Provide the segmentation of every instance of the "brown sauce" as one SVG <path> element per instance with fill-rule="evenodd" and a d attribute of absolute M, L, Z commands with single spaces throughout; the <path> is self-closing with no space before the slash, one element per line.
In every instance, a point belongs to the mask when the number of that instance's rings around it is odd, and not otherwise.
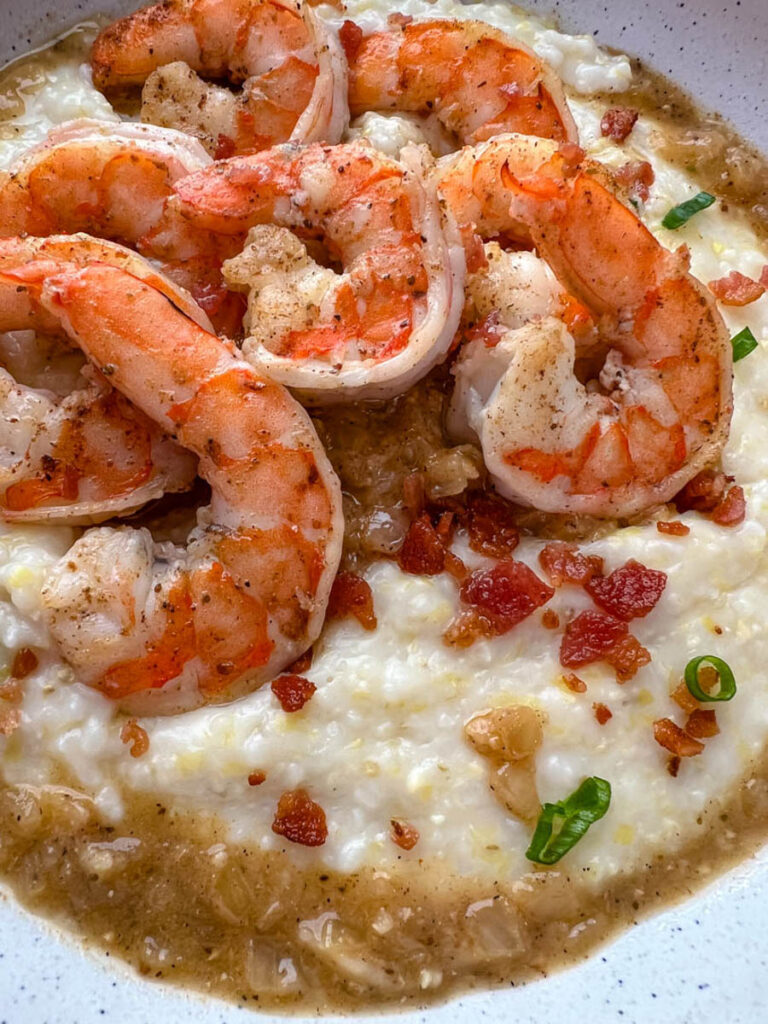
<path fill-rule="evenodd" d="M 349 875 L 298 865 L 287 852 L 268 853 L 227 841 L 222 824 L 193 817 L 156 802 L 132 800 L 119 827 L 104 825 L 89 798 L 71 788 L 6 786 L 0 790 L 0 872 L 20 901 L 32 911 L 50 917 L 100 951 L 130 962 L 141 975 L 205 991 L 256 1008 L 318 1010 L 367 1008 L 372 1004 L 424 1005 L 459 991 L 532 979 L 593 952 L 596 945 L 665 903 L 688 896 L 713 874 L 750 855 L 764 841 L 768 807 L 768 763 L 731 793 L 711 803 L 700 819 L 700 833 L 674 852 L 659 851 L 638 873 L 616 877 L 597 892 L 566 868 L 534 871 L 520 879 L 488 882 L 451 877 L 440 863 L 394 854 L 391 873 L 365 869 Z M 412 472 L 422 473 L 428 495 L 437 501 L 483 481 L 477 449 L 449 444 L 442 427 L 445 381 L 443 371 L 392 403 L 354 407 L 320 415 L 316 424 L 343 483 L 348 524 L 346 555 L 350 566 L 396 551 L 408 522 L 403 505 L 403 479 Z M 768 163 L 719 118 L 700 113 L 678 88 L 637 64 L 635 82 L 627 95 L 606 97 L 606 105 L 627 105 L 654 112 L 669 132 L 659 151 L 725 200 L 746 211 L 757 231 L 768 235 Z M 85 47 L 86 32 L 0 74 L 0 136 L 18 111 L 18 84 L 61 59 L 64 47 Z M 588 536 L 596 524 L 521 513 L 521 525 L 534 532 L 560 536 Z M 181 507 L 174 512 L 183 526 L 185 514 Z"/>

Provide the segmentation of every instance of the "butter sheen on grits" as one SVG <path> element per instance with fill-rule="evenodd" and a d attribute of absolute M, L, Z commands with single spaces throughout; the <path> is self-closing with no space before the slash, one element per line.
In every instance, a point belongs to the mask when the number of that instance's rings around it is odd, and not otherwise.
<path fill-rule="evenodd" d="M 421 833 L 415 857 L 438 860 L 452 873 L 484 879 L 519 877 L 531 868 L 525 856 L 531 829 L 507 813 L 487 786 L 487 764 L 463 739 L 464 722 L 485 709 L 523 703 L 545 712 L 547 722 L 535 776 L 542 801 L 558 801 L 591 774 L 612 782 L 610 811 L 568 854 L 567 867 L 592 888 L 639 869 L 659 852 L 670 853 L 696 836 L 709 803 L 736 788 L 758 761 L 768 738 L 768 556 L 768 295 L 748 307 L 722 309 L 732 334 L 748 325 L 760 343 L 757 351 L 735 366 L 735 412 L 722 466 L 745 490 L 748 516 L 736 529 L 726 530 L 692 512 L 680 517 L 691 531 L 684 537 L 662 536 L 654 523 L 620 529 L 581 548 L 604 557 L 608 572 L 632 558 L 668 574 L 668 587 L 652 613 L 631 627 L 653 660 L 623 687 L 602 662 L 579 671 L 588 693 L 574 694 L 563 684 L 558 655 L 559 635 L 545 629 L 537 612 L 506 634 L 459 651 L 443 644 L 442 634 L 458 609 L 457 588 L 447 576 L 417 577 L 404 574 L 393 561 L 378 561 L 364 572 L 373 593 L 379 628 L 367 633 L 352 619 L 327 626 L 308 673 L 318 690 L 304 710 L 287 716 L 268 686 L 229 706 L 208 707 L 177 717 L 141 720 L 150 738 L 147 754 L 131 759 L 119 735 L 123 720 L 103 697 L 77 682 L 55 653 L 41 623 L 39 596 L 47 567 L 70 546 L 71 530 L 3 527 L 0 536 L 0 638 L 4 666 L 26 645 L 49 651 L 26 686 L 20 727 L 0 742 L 0 769 L 6 783 L 39 786 L 62 778 L 92 795 L 103 818 L 118 825 L 133 794 L 151 796 L 176 809 L 220 816 L 232 840 L 284 851 L 300 865 L 322 864 L 342 872 L 392 864 L 398 853 L 390 839 L 390 819 L 405 819 Z M 652 162 L 657 180 L 640 216 L 665 246 L 688 245 L 694 274 L 705 283 L 735 270 L 758 278 L 768 256 L 742 212 L 716 205 L 672 234 L 660 225 L 669 208 L 699 192 L 699 185 L 655 152 L 664 127 L 645 112 L 621 147 L 600 136 L 600 120 L 607 101 L 591 95 L 626 90 L 632 75 L 629 58 L 603 53 L 589 37 L 569 37 L 503 4 L 460 6 L 450 0 L 405 0 L 398 9 L 413 16 L 481 18 L 530 44 L 562 77 L 584 149 L 611 167 L 638 159 Z M 676 712 L 670 696 L 691 657 L 713 653 L 729 663 L 740 686 L 735 700 L 716 706 L 720 733 L 673 778 L 667 770 L 668 755 L 653 740 L 653 722 Z M 48 70 L 43 89 L 30 89 L 25 110 L 0 139 L 0 160 L 5 167 L 22 149 L 39 141 L 46 128 L 74 116 L 116 117 L 76 61 Z M 269 828 L 281 793 L 302 787 L 308 789 L 327 814 L 329 836 L 319 851 L 287 844 Z M 350 130 L 393 155 L 420 133 L 408 118 L 368 114 Z M 366 32 L 382 25 L 388 11 L 385 4 L 351 0 L 345 13 Z M 564 586 L 547 606 L 562 618 L 592 606 L 582 589 Z M 541 542 L 524 537 L 515 555 L 536 570 Z M 456 551 L 472 569 L 490 564 L 458 540 Z M 610 707 L 612 718 L 603 726 L 595 720 L 594 701 Z M 248 775 L 258 768 L 267 778 L 259 787 L 249 786 Z M 333 9 L 320 9 L 329 22 L 340 17 Z"/>

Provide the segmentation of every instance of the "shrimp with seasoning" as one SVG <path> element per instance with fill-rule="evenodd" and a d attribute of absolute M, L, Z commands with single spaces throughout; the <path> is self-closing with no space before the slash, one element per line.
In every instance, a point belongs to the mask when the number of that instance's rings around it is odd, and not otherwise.
<path fill-rule="evenodd" d="M 162 0 L 108 25 L 94 41 L 91 59 L 94 85 L 107 94 L 143 84 L 141 120 L 182 130 L 199 137 L 212 155 L 223 156 L 257 151 L 285 141 L 334 143 L 340 139 L 348 121 L 346 63 L 337 37 L 322 24 L 309 5 L 287 0 Z M 201 79 L 198 75 L 243 86 L 239 94 Z"/>
<path fill-rule="evenodd" d="M 199 474 L 211 485 L 211 504 L 201 511 L 185 548 L 155 541 L 146 529 L 96 527 L 87 531 L 52 569 L 42 593 L 43 611 L 55 642 L 80 679 L 133 713 L 174 713 L 201 704 L 232 699 L 259 686 L 304 652 L 318 635 L 340 557 L 343 527 L 339 484 L 306 413 L 284 389 L 235 356 L 233 348 L 191 319 L 147 276 L 97 260 L 77 266 L 65 259 L 27 257 L 22 238 L 17 266 L 5 265 L 0 286 L 4 300 L 35 283 L 42 309 L 134 405 L 199 459 Z"/>
<path fill-rule="evenodd" d="M 111 387 L 108 376 L 86 367 L 73 391 L 63 394 L 18 382 L 6 366 L 0 369 L 0 406 L 4 414 L 0 439 L 0 519 L 7 522 L 90 523 L 117 515 L 126 515 L 168 492 L 187 490 L 196 476 L 195 457 L 172 441 L 165 431 Z M 207 328 L 208 320 L 191 299 L 127 249 L 81 236 L 68 236 L 59 238 L 0 240 L 0 332 L 24 332 L 14 336 L 20 362 L 30 362 L 37 344 L 36 334 L 56 337 L 61 335 L 60 323 L 42 306 L 39 266 L 74 267 L 97 261 L 132 272 L 165 294 L 168 299 Z M 26 264 L 31 268 L 28 275 L 19 267 Z"/>
<path fill-rule="evenodd" d="M 222 161 L 175 183 L 177 210 L 196 227 L 239 237 L 251 229 L 244 252 L 224 265 L 224 277 L 232 288 L 250 292 L 243 353 L 257 368 L 300 393 L 303 400 L 317 403 L 388 397 L 401 393 L 444 358 L 457 330 L 462 306 L 465 265 L 462 241 L 451 218 L 442 211 L 429 178 L 428 154 L 422 146 L 404 151 L 399 162 L 388 158 L 364 142 L 352 142 L 332 147 L 284 145 L 259 154 Z M 341 273 L 315 260 L 323 243 L 325 262 L 341 263 Z"/>
<path fill-rule="evenodd" d="M 242 324 L 243 300 L 227 290 L 221 278 L 221 263 L 238 250 L 225 239 L 196 231 L 169 210 L 167 202 L 176 181 L 211 164 L 211 159 L 199 143 L 184 133 L 152 126 L 81 119 L 56 127 L 41 144 L 26 152 L 0 180 L 0 233 L 9 236 L 25 233 L 39 236 L 80 231 L 135 247 L 142 255 L 156 260 L 168 276 L 182 287 L 188 289 L 222 333 L 236 334 Z"/>
<path fill-rule="evenodd" d="M 715 460 L 727 438 L 732 410 L 732 355 L 729 336 L 712 296 L 689 272 L 688 250 L 667 251 L 612 191 L 607 171 L 585 161 L 578 147 L 512 134 L 466 149 L 441 163 L 439 189 L 461 224 L 473 224 L 485 238 L 500 234 L 534 248 L 548 267 L 533 268 L 535 285 L 521 303 L 498 302 L 491 328 L 465 345 L 453 369 L 457 383 L 450 416 L 452 432 L 480 440 L 486 465 L 498 489 L 507 497 L 545 511 L 625 518 L 671 499 L 692 477 Z M 509 258 L 536 260 L 529 252 Z"/>
<path fill-rule="evenodd" d="M 523 43 L 481 21 L 438 19 L 419 21 L 400 18 L 388 29 L 357 39 L 354 31 L 341 32 L 346 40 L 349 65 L 349 101 L 352 117 L 368 111 L 395 111 L 419 114 L 436 120 L 460 145 L 473 144 L 507 131 L 564 141 L 577 141 L 577 132 L 558 75 Z"/>

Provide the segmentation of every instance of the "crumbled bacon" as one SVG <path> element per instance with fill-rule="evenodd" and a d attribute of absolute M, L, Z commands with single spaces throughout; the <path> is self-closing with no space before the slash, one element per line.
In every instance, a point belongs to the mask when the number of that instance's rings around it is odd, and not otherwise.
<path fill-rule="evenodd" d="M 353 573 L 342 571 L 337 574 L 331 589 L 326 619 L 341 618 L 351 616 L 357 619 L 363 628 L 370 631 L 376 629 L 377 621 L 374 611 L 373 596 L 370 586 L 365 579 Z"/>
<path fill-rule="evenodd" d="M 726 527 L 734 527 L 741 524 L 744 520 L 746 515 L 746 503 L 743 489 L 739 486 L 732 486 L 722 500 L 711 513 L 711 519 L 719 525 Z"/>
<path fill-rule="evenodd" d="M 667 771 L 674 779 L 678 776 L 681 760 L 680 756 L 672 756 L 667 763 Z"/>
<path fill-rule="evenodd" d="M 131 719 L 123 725 L 120 734 L 120 738 L 123 743 L 130 746 L 130 753 L 132 757 L 137 758 L 143 756 L 149 749 L 150 744 L 149 737 L 145 729 L 134 719 Z"/>
<path fill-rule="evenodd" d="M 712 293 L 723 305 L 740 307 L 748 305 L 762 297 L 767 288 L 760 282 L 754 280 L 736 271 L 732 271 L 728 276 L 708 282 L 708 288 Z"/>
<path fill-rule="evenodd" d="M 679 512 L 691 510 L 706 513 L 713 511 L 722 500 L 726 491 L 728 480 L 724 473 L 710 469 L 702 471 L 686 484 L 673 500 Z"/>
<path fill-rule="evenodd" d="M 325 813 L 320 805 L 313 801 L 304 788 L 285 792 L 280 798 L 274 819 L 271 827 L 274 832 L 297 844 L 312 847 L 320 846 L 325 843 L 328 833 Z"/>
<path fill-rule="evenodd" d="M 440 574 L 445 568 L 445 556 L 446 552 L 444 544 L 434 527 L 428 514 L 424 513 L 412 522 L 398 556 L 398 563 L 403 571 L 411 574 L 431 576 Z"/>
<path fill-rule="evenodd" d="M 9 702 L 17 702 L 21 700 L 23 696 L 23 688 L 20 680 L 11 678 L 9 681 L 0 686 L 0 699 Z"/>
<path fill-rule="evenodd" d="M 490 621 L 474 609 L 470 608 L 461 611 L 449 624 L 443 636 L 443 641 L 446 645 L 462 649 L 470 646 L 478 639 L 482 637 L 490 637 L 496 635 L 493 625 Z"/>
<path fill-rule="evenodd" d="M 18 680 L 23 680 L 37 669 L 39 663 L 38 658 L 34 651 L 29 648 L 22 648 L 15 653 L 11 667 L 11 678 Z"/>
<path fill-rule="evenodd" d="M 614 177 L 617 183 L 625 187 L 632 197 L 646 202 L 650 196 L 650 187 L 655 183 L 655 173 L 651 164 L 646 161 L 630 161 L 615 170 Z"/>
<path fill-rule="evenodd" d="M 510 504 L 498 496 L 486 493 L 474 495 L 468 501 L 466 520 L 470 548 L 475 551 L 488 557 L 502 559 L 510 556 L 519 543 L 520 536 Z"/>
<path fill-rule="evenodd" d="M 717 722 L 715 710 L 697 708 L 697 709 L 691 712 L 686 723 L 685 732 L 689 735 L 697 739 L 701 739 L 710 738 L 718 734 L 720 730 Z"/>
<path fill-rule="evenodd" d="M 638 111 L 630 108 L 611 108 L 605 112 L 601 120 L 601 135 L 619 143 L 626 140 L 638 119 L 639 115 Z"/>
<path fill-rule="evenodd" d="M 585 150 L 576 143 L 570 142 L 563 142 L 558 146 L 558 151 L 563 160 L 565 172 L 575 172 L 583 162 L 586 156 Z"/>
<path fill-rule="evenodd" d="M 671 698 L 676 702 L 681 709 L 689 714 L 697 710 L 700 706 L 699 702 L 690 692 L 684 681 L 682 681 L 671 694 Z"/>
<path fill-rule="evenodd" d="M 462 585 L 460 595 L 463 602 L 475 609 L 488 620 L 496 634 L 504 633 L 523 620 L 548 601 L 554 594 L 554 590 L 546 584 L 524 563 L 509 558 L 501 561 L 491 569 L 477 571 L 471 574 Z"/>
<path fill-rule="evenodd" d="M 414 471 L 405 476 L 403 483 L 403 503 L 411 519 L 416 519 L 423 513 L 426 506 L 426 495 L 424 474 L 419 471 Z"/>
<path fill-rule="evenodd" d="M 311 647 L 301 655 L 285 669 L 285 674 L 294 674 L 303 675 L 311 666 L 313 658 L 313 648 Z"/>
<path fill-rule="evenodd" d="M 21 711 L 17 708 L 5 708 L 0 711 L 0 735 L 5 736 L 9 736 L 17 729 L 21 722 Z"/>
<path fill-rule="evenodd" d="M 597 702 L 593 704 L 593 711 L 598 724 L 605 725 L 613 716 L 611 711 L 604 703 Z"/>
<path fill-rule="evenodd" d="M 654 736 L 657 743 L 678 757 L 689 757 L 701 754 L 704 749 L 704 745 L 688 734 L 671 720 L 666 717 L 653 722 Z"/>
<path fill-rule="evenodd" d="M 546 609 L 542 614 L 542 624 L 544 628 L 552 630 L 557 629 L 560 624 L 560 619 L 558 614 L 552 609 Z"/>
<path fill-rule="evenodd" d="M 249 786 L 255 787 L 263 784 L 267 777 L 265 772 L 261 770 L 255 770 L 248 775 L 248 782 Z"/>
<path fill-rule="evenodd" d="M 339 30 L 339 40 L 344 50 L 348 63 L 354 62 L 363 40 L 364 35 L 362 30 L 355 22 L 346 19 Z"/>
<path fill-rule="evenodd" d="M 633 678 L 639 669 L 651 661 L 651 654 L 631 633 L 624 637 L 605 655 L 604 660 L 613 667 L 616 675 L 617 682 L 622 684 Z"/>
<path fill-rule="evenodd" d="M 234 139 L 220 132 L 217 138 L 214 156 L 214 160 L 222 160 L 232 157 L 236 151 L 236 144 Z"/>
<path fill-rule="evenodd" d="M 564 667 L 579 668 L 605 658 L 606 654 L 612 650 L 628 633 L 628 627 L 625 621 L 617 619 L 602 612 L 589 610 L 581 613 L 568 623 L 560 646 L 560 662 Z"/>
<path fill-rule="evenodd" d="M 419 831 L 412 825 L 400 819 L 393 818 L 390 822 L 391 829 L 390 833 L 390 837 L 393 843 L 402 849 L 408 851 L 412 850 L 418 842 L 420 837 Z"/>
<path fill-rule="evenodd" d="M 293 713 L 302 709 L 316 691 L 316 686 L 309 680 L 299 675 L 290 674 L 281 676 L 272 681 L 271 688 L 286 713 Z"/>
<path fill-rule="evenodd" d="M 587 686 L 585 682 L 572 672 L 562 676 L 563 681 L 567 688 L 573 692 L 580 693 L 586 692 Z"/>
<path fill-rule="evenodd" d="M 672 536 L 687 536 L 690 532 L 690 527 L 679 521 L 657 521 L 656 526 L 659 533 Z"/>
<path fill-rule="evenodd" d="M 663 593 L 667 580 L 666 573 L 651 569 L 634 560 L 629 560 L 625 565 L 615 570 L 607 577 L 594 576 L 585 583 L 585 589 L 599 607 L 615 617 L 629 621 L 634 618 L 645 617 L 655 606 Z"/>
<path fill-rule="evenodd" d="M 387 22 L 391 27 L 399 27 L 403 28 L 412 23 L 414 19 L 413 16 L 397 12 L 388 15 Z"/>
<path fill-rule="evenodd" d="M 539 561 L 553 586 L 558 587 L 565 583 L 584 585 L 594 576 L 603 574 L 603 559 L 593 555 L 582 555 L 575 545 L 562 542 L 553 542 L 545 546 L 539 554 Z"/>

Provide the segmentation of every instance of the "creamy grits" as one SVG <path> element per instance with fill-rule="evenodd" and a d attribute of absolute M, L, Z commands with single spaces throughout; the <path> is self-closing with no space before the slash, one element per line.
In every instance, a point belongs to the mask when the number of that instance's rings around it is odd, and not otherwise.
<path fill-rule="evenodd" d="M 689 856 L 713 815 L 727 809 L 762 763 L 768 739 L 768 544 L 768 294 L 747 307 L 721 310 L 732 335 L 749 325 L 759 349 L 735 367 L 733 423 L 722 466 L 745 490 L 747 513 L 744 523 L 728 531 L 693 511 L 677 517 L 691 530 L 685 537 L 659 534 L 655 519 L 605 531 L 580 546 L 584 553 L 603 556 L 607 573 L 632 558 L 669 575 L 668 587 L 650 615 L 633 623 L 632 631 L 653 656 L 629 683 L 618 685 L 611 667 L 601 661 L 578 671 L 589 692 L 576 694 L 564 684 L 556 640 L 537 612 L 501 637 L 480 639 L 463 651 L 445 645 L 442 635 L 459 610 L 457 587 L 447 574 L 430 577 L 405 574 L 392 559 L 375 560 L 362 569 L 373 593 L 378 628 L 366 632 L 353 618 L 328 624 L 315 648 L 309 676 L 318 690 L 304 710 L 287 716 L 268 685 L 231 705 L 208 707 L 173 717 L 140 719 L 150 744 L 143 756 L 131 758 L 120 734 L 125 720 L 102 695 L 79 683 L 57 655 L 43 624 L 39 595 L 48 569 L 73 541 L 72 529 L 2 526 L 0 534 L 0 652 L 5 675 L 20 648 L 36 649 L 40 665 L 26 680 L 19 727 L 0 739 L 0 771 L 9 792 L 41 793 L 41 787 L 66 785 L 72 804 L 84 798 L 102 826 L 151 846 L 150 806 L 159 806 L 198 818 L 191 841 L 229 865 L 239 848 L 300 880 L 303 872 L 362 880 L 371 870 L 414 881 L 420 870 L 452 880 L 453 891 L 482 899 L 497 885 L 506 892 L 531 886 L 530 827 L 508 813 L 487 785 L 488 764 L 463 738 L 464 723 L 486 709 L 523 704 L 542 712 L 547 725 L 535 764 L 540 800 L 558 802 L 589 775 L 611 780 L 611 809 L 571 851 L 563 865 L 587 908 L 603 894 L 632 886 L 659 857 Z M 661 227 L 667 210 L 700 191 L 700 185 L 671 155 L 659 156 L 669 126 L 644 110 L 628 141 L 618 144 L 601 136 L 600 117 L 633 84 L 630 58 L 601 50 L 591 37 L 570 37 L 507 4 L 406 0 L 397 9 L 408 16 L 480 18 L 529 44 L 562 77 L 584 149 L 612 168 L 633 160 L 650 161 L 656 181 L 639 215 L 665 247 L 689 246 L 693 273 L 705 283 L 735 270 L 758 279 L 768 254 L 743 208 L 713 206 L 673 233 Z M 39 141 L 49 127 L 76 116 L 119 118 L 90 81 L 82 43 L 87 35 L 31 59 L 0 125 L 0 165 L 7 167 L 19 152 Z M 290 952 L 271 989 L 250 952 L 250 984 L 268 1003 L 307 994 L 321 1006 L 336 1000 L 304 980 L 296 948 L 304 947 L 347 983 L 347 999 L 421 998 L 444 983 L 441 968 L 425 959 L 416 983 L 388 987 L 385 967 L 367 963 L 352 941 L 341 958 L 318 916 L 290 943 L 287 931 L 275 933 Z M 720 733 L 674 777 L 668 770 L 668 754 L 653 740 L 653 722 L 676 713 L 670 696 L 689 658 L 714 652 L 731 666 L 740 687 L 734 701 L 716 705 Z M 318 850 L 288 844 L 270 828 L 281 793 L 305 787 L 326 812 L 329 838 Z M 349 130 L 390 154 L 423 136 L 414 118 L 365 114 Z M 319 11 L 331 25 L 352 18 L 366 33 L 382 26 L 390 7 L 375 0 L 348 0 L 344 14 L 326 6 Z M 564 621 L 592 604 L 582 589 L 565 586 L 547 606 Z M 421 837 L 413 852 L 396 849 L 390 837 L 392 819 L 409 822 Z M 514 555 L 536 571 L 544 540 L 526 535 Z M 470 569 L 492 566 L 458 535 L 454 549 Z M 379 938 L 392 930 L 381 891 L 371 920 Z M 467 984 L 481 969 L 479 956 L 445 975 Z M 104 878 L 114 869 L 116 854 L 101 844 Z M 613 718 L 603 726 L 595 719 L 594 702 L 608 706 Z M 535 958 L 522 958 L 518 974 L 525 977 Z M 262 785 L 248 785 L 255 770 L 265 774 Z"/>

